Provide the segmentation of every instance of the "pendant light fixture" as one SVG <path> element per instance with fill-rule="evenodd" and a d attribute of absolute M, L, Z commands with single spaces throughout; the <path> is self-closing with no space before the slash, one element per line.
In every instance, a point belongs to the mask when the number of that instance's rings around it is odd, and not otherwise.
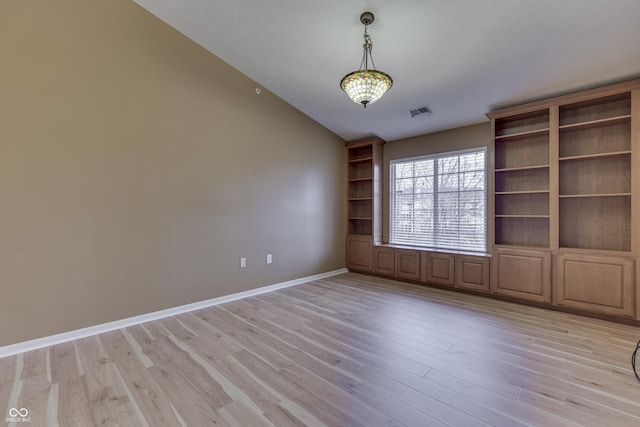
<path fill-rule="evenodd" d="M 370 12 L 363 12 L 360 17 L 361 23 L 365 25 L 364 34 L 363 55 L 359 70 L 351 72 L 341 79 L 340 86 L 345 93 L 356 103 L 362 104 L 366 108 L 368 104 L 374 103 L 390 89 L 393 83 L 392 78 L 387 74 L 381 71 L 376 70 L 373 60 L 372 51 L 373 46 L 371 37 L 367 34 L 367 27 L 374 22 L 375 16 Z M 369 61 L 371 61 L 371 69 L 369 69 Z"/>

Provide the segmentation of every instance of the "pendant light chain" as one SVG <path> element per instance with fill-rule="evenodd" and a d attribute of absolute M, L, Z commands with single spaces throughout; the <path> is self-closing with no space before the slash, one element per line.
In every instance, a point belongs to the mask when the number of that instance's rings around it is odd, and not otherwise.
<path fill-rule="evenodd" d="M 363 46 L 364 50 L 364 69 L 369 69 L 368 64 L 369 57 L 371 60 L 372 69 L 375 69 L 375 66 L 372 54 L 372 49 L 373 45 L 371 36 L 367 33 L 367 29 L 368 25 L 365 25 L 364 38 L 365 42 Z M 362 63 L 360 68 L 362 69 Z"/>

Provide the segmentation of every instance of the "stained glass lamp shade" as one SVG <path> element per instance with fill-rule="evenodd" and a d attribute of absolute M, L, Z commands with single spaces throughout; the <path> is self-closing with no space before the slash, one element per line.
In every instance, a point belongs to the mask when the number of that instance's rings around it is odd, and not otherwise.
<path fill-rule="evenodd" d="M 340 85 L 341 89 L 356 103 L 362 104 L 366 108 L 367 105 L 375 102 L 391 88 L 393 81 L 389 75 L 376 69 L 373 61 L 372 50 L 373 45 L 371 38 L 367 32 L 367 26 L 374 22 L 374 15 L 370 12 L 364 12 L 360 17 L 360 21 L 365 25 L 363 51 L 363 55 L 359 70 L 349 73 L 341 80 Z M 369 60 L 371 60 L 371 64 L 374 68 L 369 70 Z"/>
<path fill-rule="evenodd" d="M 390 76 L 383 72 L 376 70 L 365 69 L 350 73 L 343 78 L 340 84 L 343 91 L 356 103 L 362 104 L 366 106 L 375 102 L 391 88 L 393 82 Z"/>

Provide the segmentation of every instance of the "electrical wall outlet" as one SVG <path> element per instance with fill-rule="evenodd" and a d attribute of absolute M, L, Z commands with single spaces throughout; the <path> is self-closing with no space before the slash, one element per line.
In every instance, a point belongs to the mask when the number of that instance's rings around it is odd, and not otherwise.
<path fill-rule="evenodd" d="M 240 268 L 245 268 L 246 266 L 246 258 L 242 257 L 241 259 L 240 257 Z"/>
<path fill-rule="evenodd" d="M 266 262 L 267 264 L 271 264 L 272 262 L 272 254 L 267 254 L 266 257 Z"/>

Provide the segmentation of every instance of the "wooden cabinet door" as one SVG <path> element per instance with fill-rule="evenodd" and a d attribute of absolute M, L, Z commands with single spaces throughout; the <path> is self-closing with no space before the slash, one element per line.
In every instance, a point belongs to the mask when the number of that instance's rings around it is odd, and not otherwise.
<path fill-rule="evenodd" d="M 348 236 L 347 241 L 347 268 L 354 271 L 371 272 L 372 270 L 372 248 L 373 250 L 372 238 L 367 236 Z"/>
<path fill-rule="evenodd" d="M 377 273 L 389 276 L 395 276 L 395 252 L 394 248 L 381 246 L 375 246 L 373 252 L 373 271 Z"/>
<path fill-rule="evenodd" d="M 434 252 L 428 252 L 422 254 L 423 260 L 423 280 L 430 283 L 453 286 L 454 285 L 455 269 L 455 256 L 451 254 L 446 254 Z"/>
<path fill-rule="evenodd" d="M 396 249 L 396 277 L 414 280 L 420 280 L 421 269 L 420 268 L 420 252 L 415 250 L 400 249 Z"/>
<path fill-rule="evenodd" d="M 492 293 L 533 301 L 551 303 L 551 252 L 542 251 L 511 249 L 496 249 L 492 257 L 490 289 Z"/>
<path fill-rule="evenodd" d="M 455 278 L 455 283 L 456 287 L 468 289 L 481 292 L 489 292 L 489 288 L 490 278 L 489 274 L 490 270 L 490 258 L 473 256 L 456 255 Z"/>
<path fill-rule="evenodd" d="M 633 259 L 603 256 L 596 256 L 576 254 L 557 254 L 556 259 L 557 276 L 554 301 L 558 305 L 608 315 L 627 317 L 633 317 L 635 308 L 634 299 L 634 263 Z"/>

